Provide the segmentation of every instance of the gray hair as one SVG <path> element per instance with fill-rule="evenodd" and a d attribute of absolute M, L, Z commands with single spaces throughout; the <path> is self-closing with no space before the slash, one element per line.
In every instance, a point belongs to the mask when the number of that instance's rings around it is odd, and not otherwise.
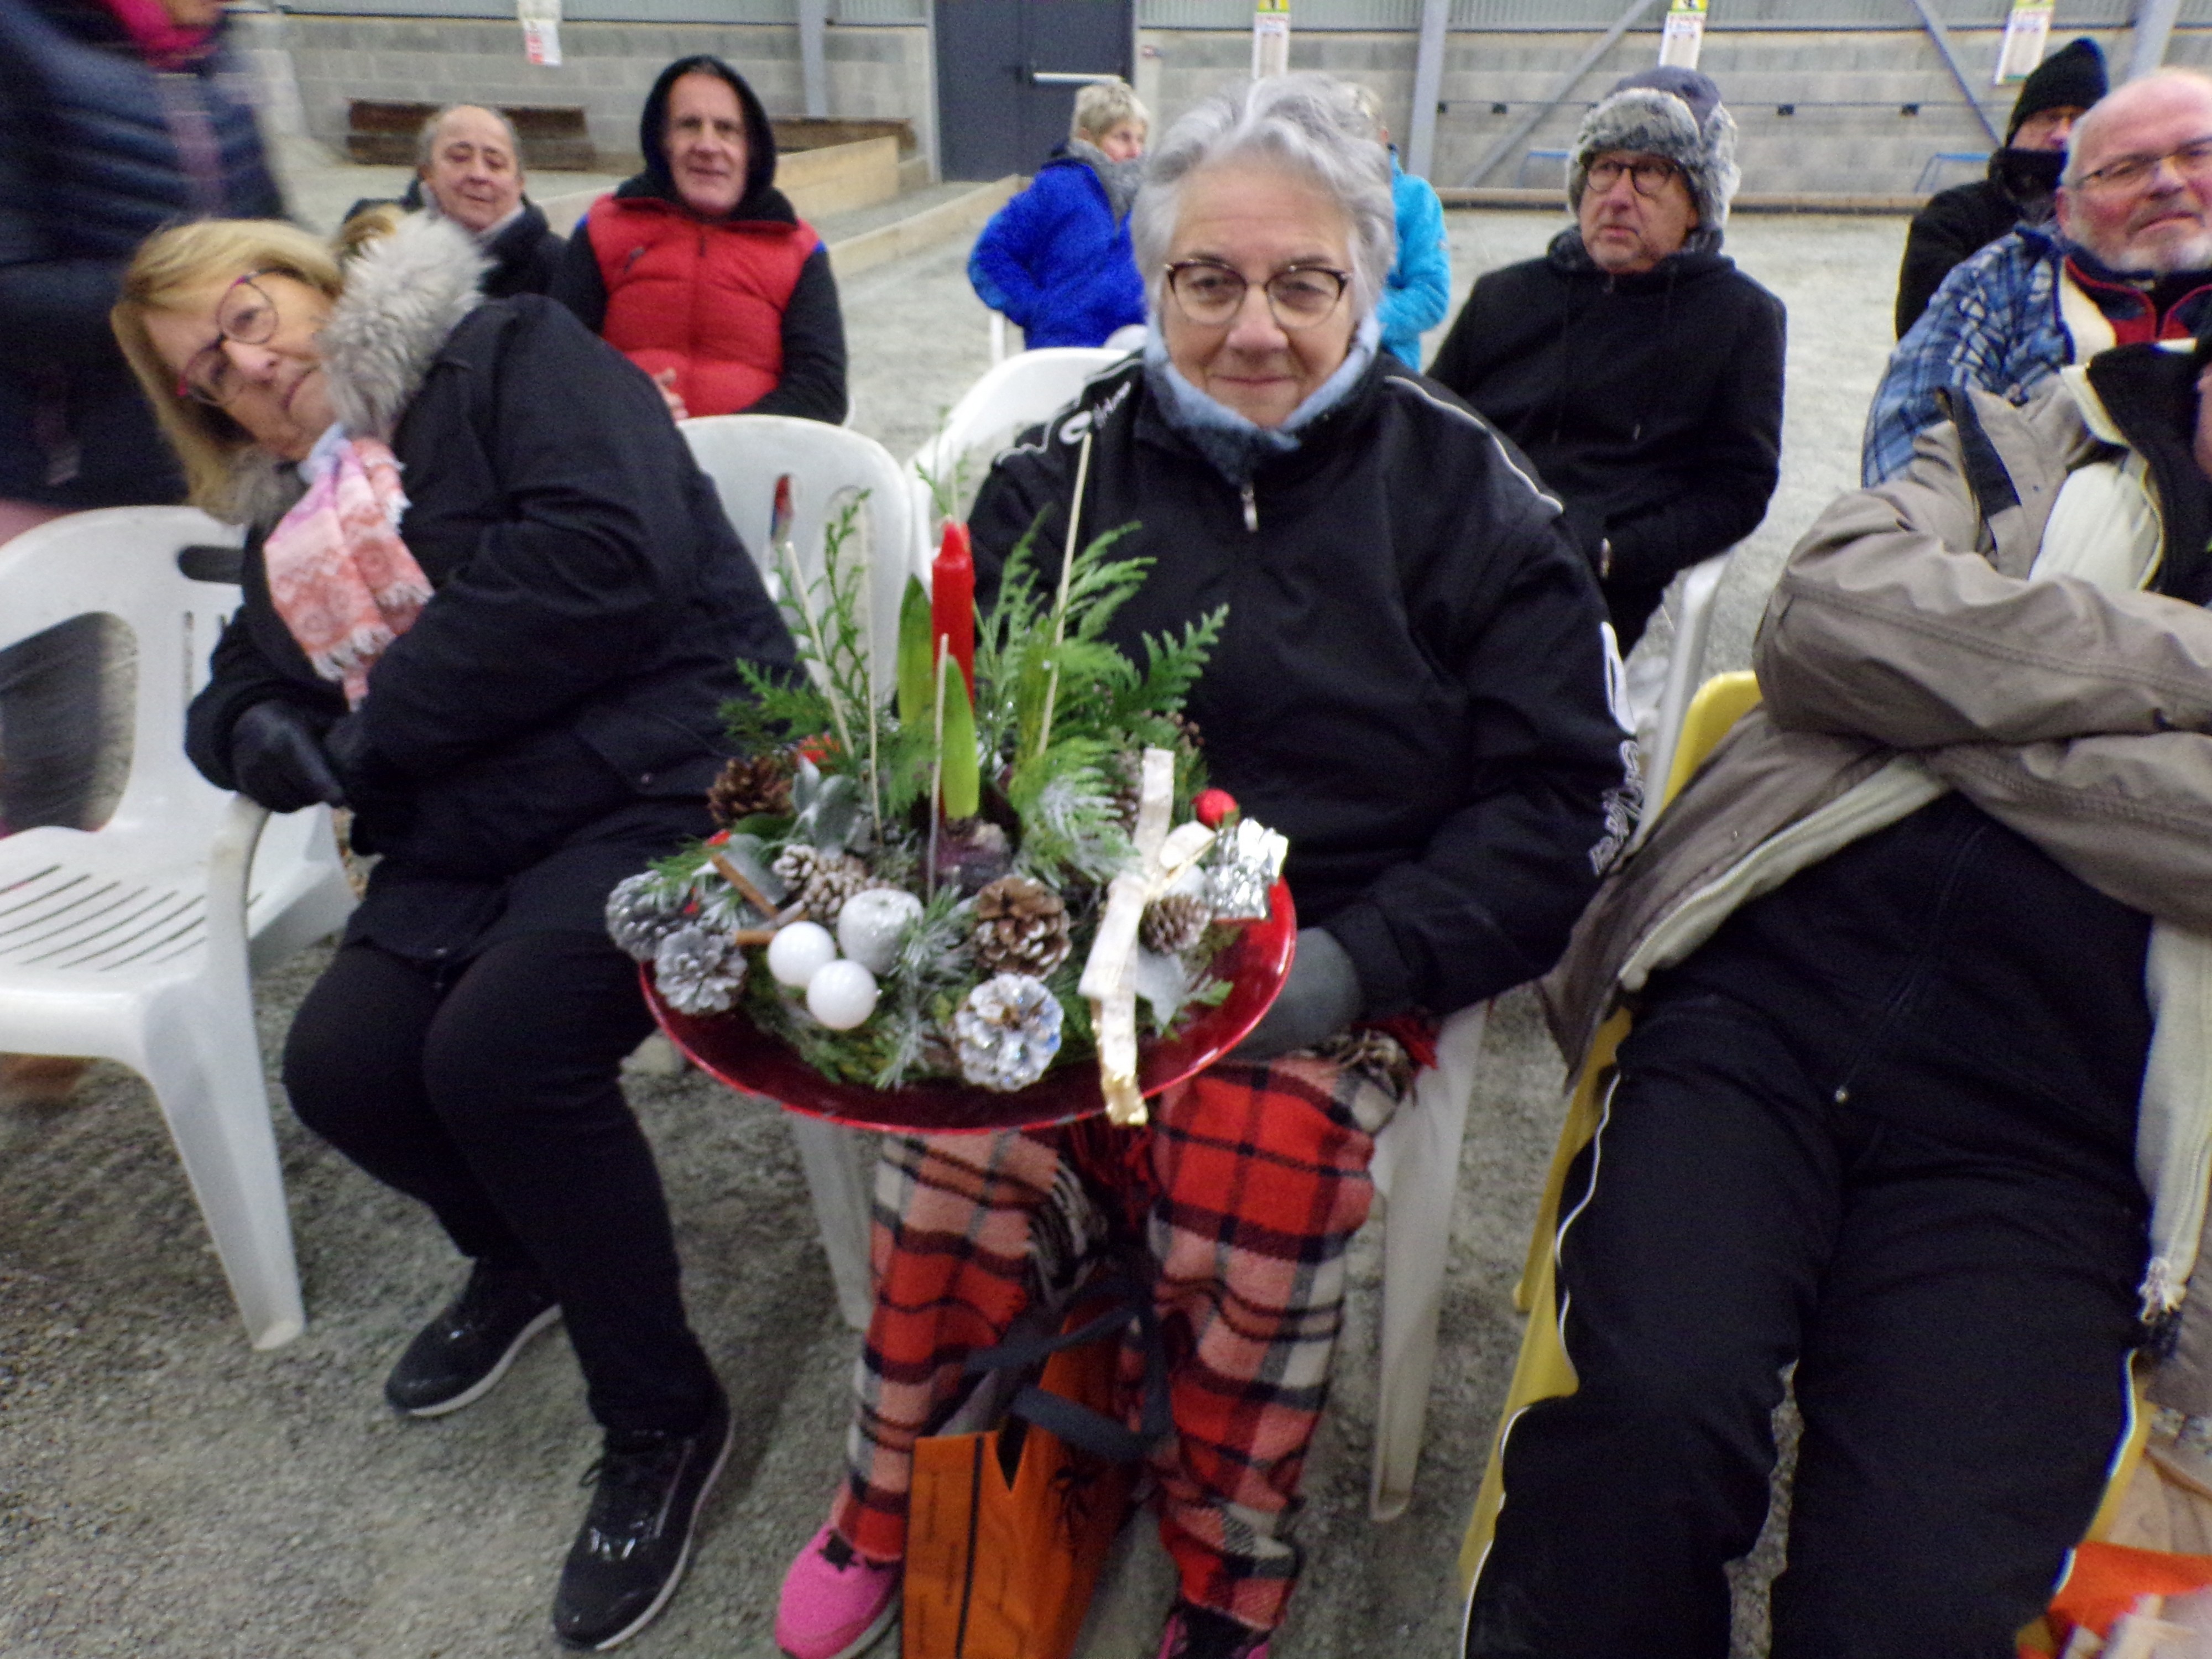
<path fill-rule="evenodd" d="M 1261 159 L 1307 177 L 1340 206 L 1351 227 L 1352 301 L 1360 319 L 1374 310 L 1395 254 L 1395 219 L 1389 158 L 1346 83 L 1320 74 L 1300 74 L 1270 77 L 1206 100 L 1176 120 L 1149 158 L 1129 224 L 1136 260 L 1158 310 L 1164 264 L 1179 214 L 1182 187 L 1193 173 L 1233 160 Z"/>
<path fill-rule="evenodd" d="M 2104 125 L 2142 100 L 2146 91 L 2155 91 L 2179 84 L 2191 88 L 2212 103 L 2212 78 L 2196 70 L 2167 65 L 2112 89 L 2078 118 L 2069 134 L 2065 164 L 2060 184 L 2069 190 L 2079 189 L 2084 171 L 2083 160 Z"/>
<path fill-rule="evenodd" d="M 489 106 L 458 102 L 441 106 L 426 120 L 417 134 L 416 164 L 418 170 L 428 169 L 434 159 L 439 136 L 445 124 L 455 114 L 465 109 L 479 109 L 496 120 L 503 130 L 519 176 L 525 171 L 519 134 L 512 120 L 503 112 Z"/>
<path fill-rule="evenodd" d="M 1077 92 L 1071 122 L 1071 138 L 1084 139 L 1103 136 L 1126 120 L 1150 129 L 1151 113 L 1126 81 L 1115 78 L 1085 85 Z"/>

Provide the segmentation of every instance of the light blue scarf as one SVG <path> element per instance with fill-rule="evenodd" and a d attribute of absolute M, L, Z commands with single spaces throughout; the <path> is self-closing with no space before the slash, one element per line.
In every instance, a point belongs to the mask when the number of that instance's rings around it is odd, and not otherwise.
<path fill-rule="evenodd" d="M 1365 372 L 1378 349 L 1381 335 L 1380 315 L 1371 313 L 1357 325 L 1346 361 L 1277 428 L 1260 426 L 1193 386 L 1170 361 L 1157 317 L 1152 318 L 1144 355 L 1147 384 L 1169 424 L 1192 441 L 1229 483 L 1242 489 L 1267 459 L 1297 450 L 1304 430 L 1340 403 Z"/>

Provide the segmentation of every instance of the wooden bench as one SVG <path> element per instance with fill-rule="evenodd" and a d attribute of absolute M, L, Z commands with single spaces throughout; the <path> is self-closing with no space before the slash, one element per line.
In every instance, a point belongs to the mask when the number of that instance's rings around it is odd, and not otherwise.
<path fill-rule="evenodd" d="M 424 102 L 357 99 L 349 101 L 349 120 L 346 144 L 349 159 L 361 164 L 413 167 L 416 161 L 416 147 L 422 125 L 442 106 Z M 583 106 L 501 106 L 498 110 L 514 124 L 521 144 L 525 170 L 594 171 L 598 164 Z"/>

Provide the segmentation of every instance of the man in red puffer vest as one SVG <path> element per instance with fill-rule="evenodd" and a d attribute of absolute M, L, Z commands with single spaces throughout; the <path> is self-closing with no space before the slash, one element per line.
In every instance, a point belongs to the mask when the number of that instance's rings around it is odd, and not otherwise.
<path fill-rule="evenodd" d="M 740 412 L 782 414 L 838 422 L 847 413 L 846 355 L 838 298 L 826 246 L 774 186 L 775 139 L 761 103 L 744 78 L 720 58 L 702 54 L 676 60 L 658 78 L 644 106 L 639 134 L 646 169 L 594 204 L 571 240 L 552 292 L 588 325 L 656 379 L 676 419 Z"/>

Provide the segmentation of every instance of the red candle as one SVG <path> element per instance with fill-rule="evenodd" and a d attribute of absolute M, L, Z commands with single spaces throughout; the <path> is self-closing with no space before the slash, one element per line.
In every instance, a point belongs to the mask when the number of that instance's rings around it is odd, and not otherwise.
<path fill-rule="evenodd" d="M 938 647 L 933 652 L 933 664 L 943 651 L 949 650 L 965 678 L 971 698 L 974 688 L 975 616 L 975 572 L 969 530 L 963 522 L 946 521 L 939 550 L 933 562 L 932 578 L 932 631 Z"/>

